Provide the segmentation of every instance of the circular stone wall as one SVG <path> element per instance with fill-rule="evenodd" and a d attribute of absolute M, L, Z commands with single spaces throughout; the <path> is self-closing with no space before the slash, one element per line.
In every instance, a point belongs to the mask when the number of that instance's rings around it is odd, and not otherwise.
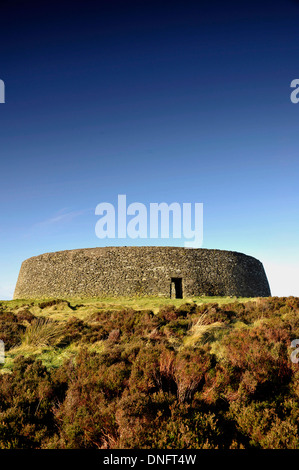
<path fill-rule="evenodd" d="M 63 297 L 90 297 L 147 295 L 167 297 L 187 297 L 205 295 L 259 297 L 272 295 L 262 263 L 255 258 L 236 252 L 217 250 L 170 247 L 148 247 L 105 247 L 71 250 L 44 254 L 27 259 L 22 263 L 14 295 L 15 299 Z"/>

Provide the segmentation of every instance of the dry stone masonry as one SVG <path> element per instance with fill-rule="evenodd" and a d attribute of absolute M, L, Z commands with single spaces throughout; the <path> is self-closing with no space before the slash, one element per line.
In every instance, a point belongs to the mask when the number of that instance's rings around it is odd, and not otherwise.
<path fill-rule="evenodd" d="M 259 297 L 266 297 L 271 295 L 266 275 L 262 263 L 253 257 L 236 252 L 217 250 L 174 247 L 103 247 L 63 251 L 43 254 L 26 260 L 22 263 L 14 295 L 15 299 L 67 297 L 135 296 L 188 297 L 204 295 Z"/>

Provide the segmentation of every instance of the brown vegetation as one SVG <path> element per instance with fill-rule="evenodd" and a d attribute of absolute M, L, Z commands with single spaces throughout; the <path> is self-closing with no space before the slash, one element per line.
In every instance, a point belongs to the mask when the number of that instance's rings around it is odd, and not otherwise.
<path fill-rule="evenodd" d="M 7 305 L 0 306 L 0 337 L 5 343 L 8 356 L 17 347 L 31 345 L 51 348 L 59 354 L 73 345 L 75 353 L 60 364 L 45 365 L 34 351 L 16 355 L 10 369 L 3 369 L 0 379 L 0 448 L 169 448 L 178 449 L 211 448 L 215 449 L 242 448 L 299 448 L 298 431 L 299 405 L 299 365 L 290 361 L 290 342 L 299 336 L 299 298 L 266 298 L 244 303 L 237 302 L 224 305 L 191 303 L 177 307 L 172 306 L 164 307 L 155 315 L 150 311 L 137 311 L 130 309 L 119 311 L 98 310 L 84 320 L 76 317 L 77 305 L 72 306 L 73 316 L 63 322 L 35 318 L 30 305 L 12 312 Z M 42 313 L 49 306 L 46 302 L 40 307 Z M 91 348 L 98 345 L 98 350 Z"/>

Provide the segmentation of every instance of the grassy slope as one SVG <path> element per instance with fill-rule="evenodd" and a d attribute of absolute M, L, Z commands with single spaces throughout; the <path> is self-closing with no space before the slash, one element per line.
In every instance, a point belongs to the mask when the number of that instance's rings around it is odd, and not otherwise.
<path fill-rule="evenodd" d="M 298 428 L 299 418 L 299 365 L 290 361 L 290 341 L 299 337 L 299 298 L 239 299 L 235 298 L 201 297 L 189 299 L 138 298 L 128 298 L 19 300 L 0 302 L 0 339 L 4 340 L 6 347 L 5 363 L 0 369 L 0 448 L 19 447 L 66 448 L 183 448 L 299 448 Z"/>
<path fill-rule="evenodd" d="M 152 311 L 155 315 L 164 307 L 173 306 L 177 308 L 187 303 L 199 305 L 212 304 L 225 305 L 240 302 L 244 303 L 258 300 L 251 298 L 221 297 L 199 297 L 179 299 L 172 299 L 156 297 L 133 297 L 113 298 L 104 298 L 74 299 L 42 299 L 2 301 L 0 305 L 4 311 L 12 312 L 16 314 L 25 310 L 31 313 L 38 318 L 50 320 L 58 324 L 56 343 L 59 342 L 59 325 L 63 327 L 70 318 L 76 318 L 87 323 L 92 323 L 93 315 L 101 311 L 131 309 L 138 311 Z M 37 340 L 33 340 L 27 335 L 23 335 L 16 345 L 7 351 L 5 357 L 5 366 L 0 369 L 0 373 L 10 372 L 13 366 L 13 362 L 16 357 L 22 355 L 26 357 L 33 356 L 41 361 L 48 367 L 58 367 L 65 360 L 76 355 L 80 349 L 80 345 L 74 344 L 60 348 L 55 344 L 55 337 L 47 341 L 42 342 L 46 332 L 37 327 L 36 332 Z M 207 329 L 217 331 L 217 323 L 211 328 L 198 325 L 193 326 L 180 346 L 191 346 L 197 343 L 201 336 L 205 334 Z M 88 345 L 89 351 L 102 352 L 104 347 L 102 340 Z M 23 324 L 28 327 L 28 321 Z M 168 340 L 173 343 L 171 336 Z M 54 329 L 52 324 L 49 329 Z"/>

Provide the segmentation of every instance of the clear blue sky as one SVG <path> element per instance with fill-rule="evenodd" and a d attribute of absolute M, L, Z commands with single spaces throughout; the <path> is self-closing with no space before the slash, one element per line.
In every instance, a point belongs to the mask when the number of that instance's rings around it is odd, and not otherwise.
<path fill-rule="evenodd" d="M 165 240 L 99 240 L 95 234 L 95 205 L 105 201 L 115 203 L 119 194 L 126 194 L 129 202 L 202 202 L 204 206 L 204 247 L 239 251 L 256 257 L 264 263 L 273 295 L 299 295 L 299 190 L 299 106 L 290 102 L 290 82 L 299 76 L 299 1 L 277 0 L 242 1 L 144 0 L 57 1 L 23 2 L 12 0 L 1 7 L 0 44 L 0 77 L 6 84 L 6 103 L 0 105 L 1 210 L 0 218 L 0 298 L 8 299 L 12 297 L 20 265 L 24 259 L 45 252 L 68 249 L 119 244 L 165 244 Z M 183 242 L 171 240 L 169 244 L 183 246 Z"/>

